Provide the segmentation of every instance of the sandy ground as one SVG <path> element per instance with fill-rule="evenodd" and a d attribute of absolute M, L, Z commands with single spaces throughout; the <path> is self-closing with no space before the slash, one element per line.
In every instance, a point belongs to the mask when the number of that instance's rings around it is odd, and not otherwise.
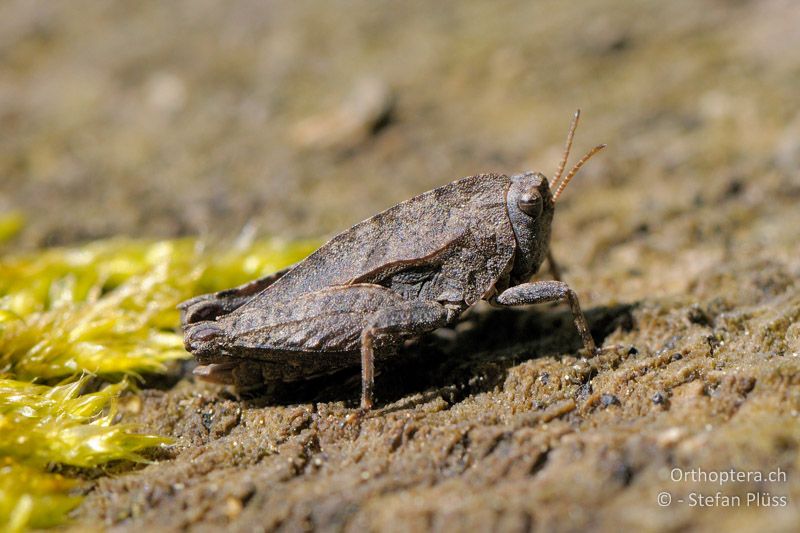
<path fill-rule="evenodd" d="M 610 144 L 565 192 L 555 219 L 552 247 L 585 308 L 597 341 L 624 347 L 585 362 L 577 357 L 579 343 L 566 310 L 558 306 L 503 312 L 476 309 L 458 327 L 425 338 L 383 369 L 377 381 L 378 409 L 363 420 L 353 416 L 359 390 L 357 370 L 248 399 L 184 378 L 154 385 L 126 404 L 126 418 L 178 440 L 155 464 L 87 482 L 88 497 L 75 514 L 75 528 L 239 530 L 605 530 L 625 526 L 648 530 L 795 530 L 800 520 L 800 175 L 800 5 L 790 1 L 386 3 L 237 2 L 19 2 L 0 3 L 0 210 L 21 210 L 30 221 L 15 247 L 74 242 L 106 235 L 231 237 L 247 226 L 260 233 L 291 237 L 331 234 L 394 203 L 458 177 L 485 171 L 555 170 L 569 118 L 576 107 L 584 109 L 575 152 L 601 142 Z M 700 478 L 733 469 L 751 478 L 721 483 Z"/>

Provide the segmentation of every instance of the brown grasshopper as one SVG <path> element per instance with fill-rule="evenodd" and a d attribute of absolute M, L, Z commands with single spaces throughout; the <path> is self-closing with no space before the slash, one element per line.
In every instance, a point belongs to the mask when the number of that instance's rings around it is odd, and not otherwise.
<path fill-rule="evenodd" d="M 201 363 L 193 372 L 204 380 L 246 388 L 269 382 L 305 379 L 362 363 L 362 410 L 372 408 L 375 358 L 392 356 L 403 340 L 455 323 L 465 310 L 481 299 L 498 306 L 514 306 L 567 300 L 587 354 L 598 352 L 574 291 L 558 277 L 558 270 L 548 248 L 556 200 L 584 163 L 606 145 L 595 146 L 562 178 L 579 117 L 579 110 L 572 120 L 562 157 L 551 187 L 542 173 L 530 172 L 514 175 L 482 174 L 464 178 L 407 200 L 340 233 L 304 260 L 284 270 L 236 288 L 193 298 L 181 304 L 186 349 Z M 555 280 L 528 282 L 547 258 Z"/>

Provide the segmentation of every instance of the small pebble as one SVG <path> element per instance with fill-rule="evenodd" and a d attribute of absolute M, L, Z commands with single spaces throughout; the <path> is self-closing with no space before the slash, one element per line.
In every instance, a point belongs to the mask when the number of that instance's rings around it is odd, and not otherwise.
<path fill-rule="evenodd" d="M 689 310 L 687 316 L 689 322 L 695 324 L 703 326 L 710 326 L 713 324 L 713 320 L 709 316 L 700 306 L 694 304 Z"/>
<path fill-rule="evenodd" d="M 230 496 L 226 498 L 225 507 L 225 513 L 228 518 L 232 520 L 236 518 L 240 514 L 243 509 L 243 505 L 240 499 Z"/>
<path fill-rule="evenodd" d="M 676 353 L 672 355 L 672 361 L 678 361 L 682 359 L 683 358 L 682 354 L 678 353 Z"/>
<path fill-rule="evenodd" d="M 636 355 L 640 352 L 638 350 L 635 346 L 631 346 L 628 351 L 628 355 L 632 355 L 630 356 Z"/>
<path fill-rule="evenodd" d="M 605 393 L 601 395 L 600 402 L 603 407 L 608 407 L 612 405 L 620 405 L 620 400 L 614 395 Z"/>
<path fill-rule="evenodd" d="M 664 394 L 660 392 L 656 392 L 652 397 L 652 402 L 657 405 L 665 404 L 666 398 Z"/>

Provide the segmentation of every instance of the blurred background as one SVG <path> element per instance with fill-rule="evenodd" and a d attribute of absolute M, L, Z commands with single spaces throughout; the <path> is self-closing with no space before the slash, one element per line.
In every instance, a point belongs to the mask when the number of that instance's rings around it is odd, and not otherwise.
<path fill-rule="evenodd" d="M 697 198 L 750 184 L 761 190 L 770 183 L 797 191 L 796 169 L 800 160 L 800 4 L 789 0 L 742 1 L 430 2 L 313 2 L 243 1 L 38 2 L 7 0 L 0 3 L 0 212 L 21 211 L 28 220 L 17 247 L 60 244 L 119 234 L 162 237 L 195 234 L 212 238 L 236 235 L 247 225 L 259 233 L 291 237 L 328 235 L 406 198 L 462 176 L 488 171 L 510 173 L 531 169 L 553 175 L 571 115 L 578 106 L 584 111 L 573 157 L 602 141 L 610 147 L 588 165 L 564 197 L 594 230 L 616 234 L 649 222 L 622 210 L 688 210 Z"/>

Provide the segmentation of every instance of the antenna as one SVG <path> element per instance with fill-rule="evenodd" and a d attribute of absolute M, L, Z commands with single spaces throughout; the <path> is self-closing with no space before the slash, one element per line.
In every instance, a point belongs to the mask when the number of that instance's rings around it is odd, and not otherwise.
<path fill-rule="evenodd" d="M 574 135 L 580 116 L 580 109 L 577 109 L 570 125 L 564 149 L 563 155 L 551 185 L 551 189 L 556 189 L 558 181 L 561 177 L 566 165 L 573 141 Z"/>
<path fill-rule="evenodd" d="M 606 147 L 606 144 L 601 144 L 593 148 L 577 162 L 575 166 L 569 172 L 558 186 L 553 196 L 554 203 L 556 201 L 567 185 L 583 165 L 594 155 Z"/>

